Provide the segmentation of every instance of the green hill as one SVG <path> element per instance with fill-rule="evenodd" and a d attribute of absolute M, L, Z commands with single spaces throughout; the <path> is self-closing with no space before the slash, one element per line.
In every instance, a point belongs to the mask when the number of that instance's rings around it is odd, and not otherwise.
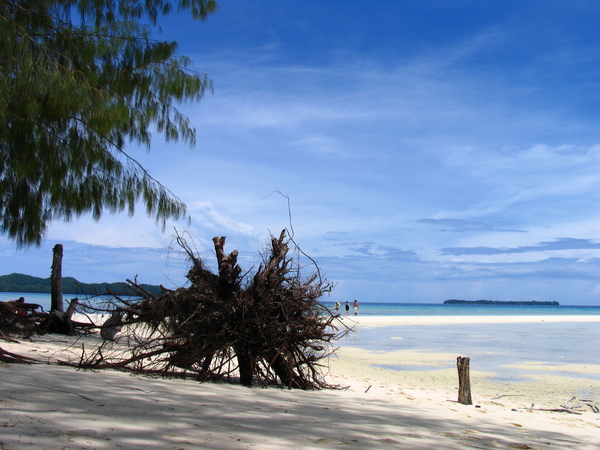
<path fill-rule="evenodd" d="M 40 278 L 22 274 L 13 273 L 13 274 L 0 276 L 0 292 L 51 293 L 51 282 L 50 278 Z M 107 283 L 82 283 L 71 277 L 63 277 L 62 282 L 63 293 L 85 295 L 92 295 L 105 294 L 109 291 L 122 294 L 130 293 L 131 289 L 127 283 L 123 282 Z M 157 296 L 160 292 L 160 286 L 144 284 L 140 284 L 144 289 Z"/>

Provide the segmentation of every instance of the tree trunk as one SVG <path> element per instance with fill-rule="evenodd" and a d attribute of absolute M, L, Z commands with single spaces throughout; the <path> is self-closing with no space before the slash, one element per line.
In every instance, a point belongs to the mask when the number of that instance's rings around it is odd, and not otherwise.
<path fill-rule="evenodd" d="M 75 300 L 65 315 L 62 288 L 62 268 L 63 248 L 63 244 L 56 244 L 53 249 L 53 260 L 51 270 L 51 310 L 46 320 L 41 326 L 46 332 L 69 335 L 74 335 L 74 329 L 70 316 L 74 313 L 78 300 Z"/>
<path fill-rule="evenodd" d="M 56 244 L 53 249 L 53 261 L 51 271 L 51 311 L 55 311 L 60 313 L 64 312 L 62 288 L 62 268 L 63 246 L 62 244 Z"/>
<path fill-rule="evenodd" d="M 462 357 L 458 356 L 457 359 L 457 365 L 459 381 L 458 402 L 465 405 L 471 405 L 472 403 L 470 383 L 470 357 Z"/>

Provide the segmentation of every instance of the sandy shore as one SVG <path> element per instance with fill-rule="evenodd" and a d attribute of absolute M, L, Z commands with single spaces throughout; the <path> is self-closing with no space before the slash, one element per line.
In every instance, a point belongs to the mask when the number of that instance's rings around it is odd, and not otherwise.
<path fill-rule="evenodd" d="M 387 361 L 405 361 L 434 369 L 437 362 L 457 355 L 411 352 L 370 352 L 344 345 L 329 362 L 329 378 L 334 383 L 348 386 L 345 390 L 309 392 L 254 388 L 217 384 L 199 384 L 194 381 L 149 379 L 116 372 L 85 372 L 62 366 L 41 364 L 29 366 L 0 364 L 0 449 L 47 448 L 107 448 L 215 449 L 248 448 L 273 449 L 285 447 L 308 448 L 403 448 L 420 449 L 443 448 L 555 448 L 600 449 L 600 414 L 595 414 L 584 400 L 591 400 L 600 407 L 600 381 L 554 375 L 552 364 L 534 382 L 513 384 L 486 381 L 490 374 L 471 371 L 474 405 L 457 404 L 457 376 L 455 370 L 390 371 L 372 366 Z M 92 346 L 96 337 L 87 337 L 81 340 L 60 336 L 46 336 L 18 344 L 1 342 L 0 346 L 6 350 L 46 361 L 77 357 L 82 345 Z M 439 323 L 469 323 L 507 318 L 460 317 L 363 317 L 343 319 L 362 328 L 407 323 L 424 326 Z M 595 398 L 570 400 L 571 413 L 548 411 L 562 408 L 576 384 L 583 383 Z M 600 321 L 600 316 L 510 318 L 511 321 Z M 580 366 L 572 370 L 600 373 L 600 365 L 590 365 L 584 370 Z"/>
<path fill-rule="evenodd" d="M 349 325 L 357 324 L 363 326 L 370 327 L 374 327 L 396 325 L 434 325 L 457 324 L 489 324 L 512 323 L 573 322 L 600 322 L 600 315 L 583 315 L 561 316 L 359 316 L 355 316 L 351 315 L 342 317 Z"/>

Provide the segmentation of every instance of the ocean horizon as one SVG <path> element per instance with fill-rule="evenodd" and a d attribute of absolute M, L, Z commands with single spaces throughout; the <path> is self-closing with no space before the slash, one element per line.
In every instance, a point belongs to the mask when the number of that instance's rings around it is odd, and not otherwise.
<path fill-rule="evenodd" d="M 600 305 L 498 305 L 466 304 L 422 303 L 395 303 L 373 302 L 360 302 L 358 315 L 375 316 L 459 316 L 463 315 L 470 316 L 504 315 L 511 316 L 550 315 L 600 315 Z M 323 303 L 333 311 L 335 302 L 328 301 Z M 355 315 L 351 303 L 349 315 Z M 345 314 L 343 302 L 339 313 Z"/>
<path fill-rule="evenodd" d="M 412 303 L 360 302 L 359 309 L 359 315 L 374 316 L 459 316 L 463 315 L 470 316 L 520 316 L 543 315 L 600 315 L 600 305 L 507 305 L 491 304 L 487 305 L 475 304 Z M 30 303 L 38 303 L 46 312 L 51 308 L 51 293 L 0 292 L 0 301 L 14 300 L 23 297 Z M 86 298 L 81 295 L 64 293 L 65 307 L 72 298 Z M 333 312 L 335 301 L 323 301 L 322 303 Z M 345 314 L 343 302 L 340 308 L 341 315 Z M 352 304 L 349 314 L 354 315 Z"/>

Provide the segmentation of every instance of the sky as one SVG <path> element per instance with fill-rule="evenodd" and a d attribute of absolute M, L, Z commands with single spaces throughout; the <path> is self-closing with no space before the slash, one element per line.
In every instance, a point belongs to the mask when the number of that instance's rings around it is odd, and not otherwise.
<path fill-rule="evenodd" d="M 244 272 L 256 267 L 270 237 L 288 228 L 296 244 L 317 263 L 320 273 L 336 286 L 327 300 L 374 302 L 439 303 L 447 299 L 529 301 L 557 301 L 566 305 L 600 305 L 600 3 L 592 0 L 529 0 L 485 1 L 397 0 L 221 1 L 218 11 L 203 22 L 193 21 L 183 13 L 162 18 L 159 38 L 179 41 L 178 54 L 189 56 L 193 69 L 209 75 L 215 88 L 198 103 L 179 106 L 196 128 L 197 142 L 192 150 L 186 143 L 167 143 L 155 132 L 150 151 L 130 145 L 126 150 L 188 206 L 191 220 L 168 224 L 165 231 L 139 208 L 134 216 L 105 214 L 98 223 L 86 215 L 69 223 L 51 222 L 42 246 L 19 250 L 11 240 L 0 236 L 0 274 L 21 273 L 48 278 L 54 244 L 64 244 L 63 274 L 85 282 L 121 281 L 137 276 L 139 282 L 176 287 L 185 285 L 188 266 L 172 239 L 176 229 L 208 265 L 214 267 L 213 236 L 227 236 L 226 252 L 237 249 Z"/>

